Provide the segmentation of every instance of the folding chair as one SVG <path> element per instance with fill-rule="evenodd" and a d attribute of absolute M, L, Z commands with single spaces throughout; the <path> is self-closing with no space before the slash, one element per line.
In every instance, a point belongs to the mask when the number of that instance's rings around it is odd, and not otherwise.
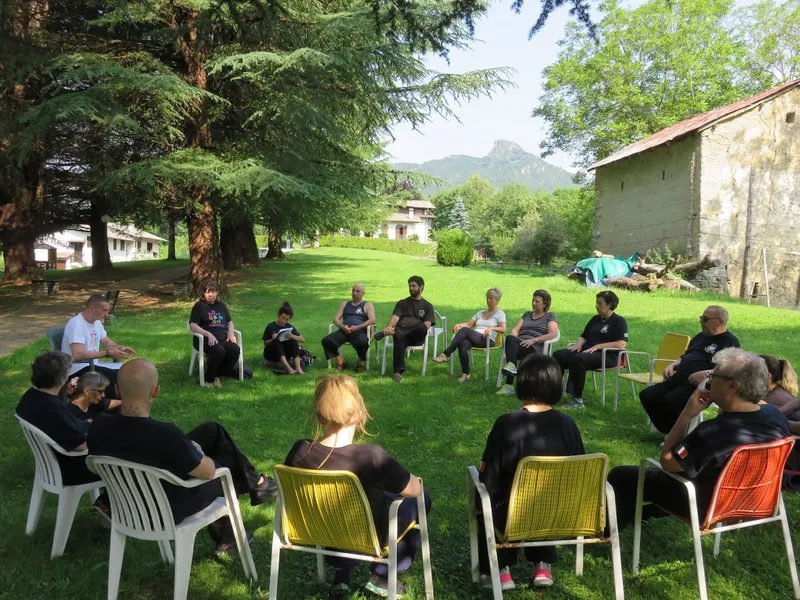
<path fill-rule="evenodd" d="M 794 444 L 794 439 L 789 437 L 766 443 L 743 445 L 734 450 L 720 474 L 715 485 L 711 502 L 702 523 L 698 516 L 695 487 L 692 482 L 674 473 L 664 470 L 658 462 L 652 459 L 643 459 L 640 464 L 634 524 L 633 573 L 638 573 L 641 541 L 641 525 L 645 471 L 648 466 L 659 469 L 686 487 L 690 512 L 690 519 L 673 514 L 673 516 L 690 525 L 692 532 L 700 600 L 707 600 L 708 596 L 702 550 L 701 535 L 715 534 L 714 555 L 718 557 L 722 532 L 761 525 L 777 521 L 781 523 L 795 598 L 800 600 L 800 585 L 787 516 L 781 493 L 782 473 L 787 458 Z"/>
<path fill-rule="evenodd" d="M 189 376 L 192 376 L 196 359 L 198 360 L 199 380 L 200 385 L 204 384 L 205 366 L 204 339 L 203 335 L 192 331 L 190 327 L 190 323 L 187 319 L 187 330 L 198 342 L 198 348 L 194 349 L 194 343 L 192 346 L 192 351 L 190 361 Z M 240 351 L 237 364 L 239 373 L 239 380 L 243 382 L 244 378 L 243 345 L 242 331 L 234 329 L 234 331 Z"/>
<path fill-rule="evenodd" d="M 66 456 L 75 457 L 86 456 L 86 451 L 69 452 L 64 449 L 43 432 L 15 414 L 34 456 L 35 464 L 35 473 L 26 526 L 26 535 L 32 535 L 37 527 L 44 504 L 44 491 L 58 496 L 58 505 L 55 529 L 51 551 L 51 559 L 62 555 L 64 551 L 81 496 L 88 492 L 93 502 L 100 494 L 96 491 L 104 485 L 99 481 L 76 485 L 63 485 L 60 467 L 56 457 L 56 453 Z"/>
<path fill-rule="evenodd" d="M 369 344 L 366 354 L 366 369 L 369 370 L 370 366 L 370 355 L 372 351 L 372 343 Z M 368 339 L 371 342 L 373 337 L 374 331 L 374 326 L 371 325 L 367 327 L 366 331 Z M 334 331 L 335 326 L 332 323 L 328 325 L 328 336 Z M 329 370 L 332 366 L 332 359 L 327 359 L 327 366 Z M 343 345 L 351 345 L 348 341 Z M 376 357 L 377 359 L 377 347 L 375 350 Z"/>
<path fill-rule="evenodd" d="M 504 337 L 503 333 L 498 332 L 493 345 L 489 337 L 484 338 L 485 343 L 485 347 L 472 347 L 470 350 L 470 364 L 474 369 L 474 353 L 483 353 L 485 366 L 485 381 L 489 381 L 490 359 L 490 354 L 492 350 L 502 350 L 502 356 L 505 356 Z M 454 374 L 454 366 L 457 358 L 456 353 L 449 357 L 451 375 Z"/>
<path fill-rule="evenodd" d="M 175 565 L 173 600 L 187 599 L 195 537 L 198 531 L 222 517 L 230 518 L 240 558 L 246 576 L 256 582 L 257 575 L 229 469 L 217 468 L 213 479 L 221 479 L 224 498 L 216 498 L 211 504 L 176 524 L 162 482 L 185 488 L 194 488 L 206 484 L 208 480 L 194 479 L 184 480 L 165 470 L 107 456 L 89 456 L 86 461 L 90 469 L 100 475 L 107 488 L 110 498 L 112 519 L 108 583 L 108 600 L 117 599 L 122 564 L 127 537 L 158 542 L 162 560 Z M 174 556 L 169 541 L 174 539 L 175 551 Z"/>
<path fill-rule="evenodd" d="M 397 588 L 397 544 L 409 530 L 417 529 L 421 532 L 423 567 L 426 600 L 432 600 L 434 596 L 426 512 L 423 493 L 417 499 L 419 522 L 411 524 L 405 532 L 398 532 L 397 514 L 403 498 L 396 499 L 390 506 L 389 519 L 388 546 L 381 548 L 367 497 L 357 476 L 347 471 L 326 471 L 302 469 L 277 464 L 273 471 L 280 492 L 276 502 L 271 564 L 269 600 L 277 600 L 280 550 L 294 550 L 316 554 L 318 580 L 325 582 L 324 556 L 335 556 L 388 565 L 388 599 L 395 600 Z"/>
<path fill-rule="evenodd" d="M 606 371 L 616 371 L 618 375 L 620 370 L 626 367 L 627 363 L 627 356 L 623 354 L 618 357 L 618 364 L 615 366 L 606 366 L 607 352 L 622 352 L 622 350 L 605 348 L 601 350 L 601 367 L 596 369 L 591 369 L 593 387 L 596 392 L 597 388 L 595 373 L 600 371 L 602 375 L 601 384 L 602 388 L 601 397 L 601 404 L 605 406 L 606 386 Z M 618 397 L 619 377 L 616 377 L 616 385 L 614 409 L 616 411 L 617 407 L 616 398 Z M 576 342 L 572 342 L 567 345 L 568 349 L 575 345 Z M 566 379 L 567 375 L 565 372 L 564 376 Z"/>
<path fill-rule="evenodd" d="M 680 358 L 685 352 L 691 340 L 690 336 L 671 333 L 666 333 L 662 338 L 656 358 L 651 360 L 648 352 L 625 350 L 620 351 L 620 357 L 626 356 L 628 372 L 623 374 L 617 369 L 617 377 L 630 381 L 633 398 L 636 398 L 634 383 L 643 384 L 647 386 L 663 382 L 663 374 L 654 372 L 657 365 L 663 368 Z M 647 357 L 649 366 L 649 372 L 633 372 L 630 357 L 632 355 L 642 355 Z M 617 408 L 619 389 L 618 384 L 615 389 L 614 410 Z"/>
<path fill-rule="evenodd" d="M 481 504 L 494 600 L 503 600 L 496 549 L 562 545 L 576 545 L 576 574 L 583 575 L 583 546 L 587 543 L 610 543 L 615 586 L 615 599 L 620 600 L 624 598 L 619 536 L 613 487 L 606 480 L 609 458 L 603 454 L 590 454 L 578 456 L 556 457 L 527 457 L 520 460 L 517 466 L 510 494 L 507 520 L 504 531 L 500 532 L 495 528 L 491 510 L 491 499 L 474 466 L 467 467 L 468 500 L 472 581 L 477 583 L 479 579 L 478 532 L 476 494 Z M 603 537 L 607 511 L 609 520 L 610 538 Z"/>
<path fill-rule="evenodd" d="M 62 327 L 51 327 L 46 330 L 46 335 L 51 346 L 51 349 L 55 351 L 61 351 L 62 344 L 65 327 L 61 326 Z M 81 361 L 81 365 L 84 362 L 89 365 L 91 371 L 95 370 L 95 358 L 90 358 L 85 361 Z"/>
<path fill-rule="evenodd" d="M 409 357 L 412 350 L 423 351 L 422 377 L 426 374 L 429 351 L 429 339 L 434 338 L 434 356 L 437 356 L 438 344 L 438 338 L 440 334 L 443 338 L 444 349 L 447 347 L 447 318 L 434 311 L 443 327 L 431 327 L 428 331 L 425 341 L 422 345 L 414 346 L 408 346 L 406 350 L 406 356 Z M 384 339 L 382 363 L 381 364 L 381 375 L 385 374 L 387 362 L 387 355 L 388 349 L 394 347 L 393 336 L 386 336 Z"/>
<path fill-rule="evenodd" d="M 557 330 L 556 338 L 544 342 L 543 347 L 543 354 L 545 355 L 552 356 L 553 349 L 553 345 L 560 340 L 560 330 Z M 507 361 L 506 356 L 505 345 L 504 345 L 498 373 L 496 386 L 500 387 L 502 383 L 503 374 L 502 370 Z"/>

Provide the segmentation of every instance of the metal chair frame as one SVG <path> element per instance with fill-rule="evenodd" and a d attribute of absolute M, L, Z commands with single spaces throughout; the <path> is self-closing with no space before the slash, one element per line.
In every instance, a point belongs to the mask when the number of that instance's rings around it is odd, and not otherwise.
<path fill-rule="evenodd" d="M 554 339 L 545 341 L 543 344 L 543 354 L 545 355 L 552 356 L 554 344 L 560 340 L 561 334 L 560 329 L 559 329 Z M 507 361 L 506 359 L 505 340 L 504 341 L 503 351 L 498 371 L 496 386 L 499 387 L 502 385 L 503 372 L 502 371 Z"/>
<path fill-rule="evenodd" d="M 373 350 L 373 344 L 370 343 L 366 353 L 366 369 L 370 370 L 370 355 Z M 371 342 L 374 332 L 375 326 L 371 325 L 366 328 L 368 340 Z M 328 325 L 328 335 L 330 335 L 337 327 L 332 323 Z M 327 359 L 327 368 L 331 370 L 333 359 Z M 377 342 L 376 344 L 375 352 L 377 360 Z M 344 345 L 351 345 L 348 341 Z"/>
<path fill-rule="evenodd" d="M 204 382 L 205 368 L 204 335 L 191 331 L 189 319 L 187 321 L 187 330 L 192 336 L 198 340 L 198 349 L 195 349 L 193 344 L 190 360 L 190 364 L 188 374 L 192 376 L 196 359 L 198 362 L 199 382 L 202 386 Z M 237 340 L 237 344 L 240 348 L 240 353 L 237 363 L 240 381 L 244 380 L 243 340 L 241 330 L 233 329 Z"/>

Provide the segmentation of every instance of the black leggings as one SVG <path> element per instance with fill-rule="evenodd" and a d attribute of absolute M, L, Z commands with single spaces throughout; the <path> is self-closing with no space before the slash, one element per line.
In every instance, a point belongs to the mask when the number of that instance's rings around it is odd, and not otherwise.
<path fill-rule="evenodd" d="M 569 371 L 566 390 L 571 395 L 576 398 L 582 398 L 584 389 L 587 370 L 598 369 L 602 367 L 602 350 L 591 353 L 583 352 L 574 352 L 568 348 L 556 351 L 553 355 L 563 372 Z M 617 352 L 607 354 L 605 368 L 614 368 L 617 364 L 618 356 Z"/>
<path fill-rule="evenodd" d="M 470 353 L 472 348 L 485 348 L 486 340 L 482 334 L 471 328 L 467 327 L 463 327 L 456 332 L 452 339 L 450 345 L 442 352 L 449 357 L 458 348 L 459 356 L 462 374 L 470 375 Z"/>
<path fill-rule="evenodd" d="M 529 347 L 521 346 L 519 337 L 509 335 L 505 341 L 505 349 L 506 361 L 516 365 L 523 359 L 531 354 L 542 353 L 544 346 L 543 344 L 536 344 Z M 506 380 L 506 384 L 513 385 L 514 375 L 507 373 Z"/>
<path fill-rule="evenodd" d="M 227 340 L 219 341 L 213 346 L 209 346 L 207 339 L 204 339 L 205 369 L 204 378 L 207 383 L 212 383 L 214 379 L 220 376 L 238 377 L 238 372 L 235 368 L 239 358 L 240 350 L 238 344 Z M 196 337 L 194 340 L 194 348 L 198 349 L 198 341 Z"/>
<path fill-rule="evenodd" d="M 640 401 L 656 429 L 665 434 L 669 433 L 695 390 L 696 386 L 685 379 L 677 381 L 673 378 L 643 389 L 639 395 Z"/>
<path fill-rule="evenodd" d="M 285 357 L 288 361 L 292 361 L 298 356 L 300 347 L 298 340 L 288 340 L 281 342 L 276 339 L 264 347 L 263 355 L 264 359 L 269 361 L 280 362 L 281 357 Z"/>

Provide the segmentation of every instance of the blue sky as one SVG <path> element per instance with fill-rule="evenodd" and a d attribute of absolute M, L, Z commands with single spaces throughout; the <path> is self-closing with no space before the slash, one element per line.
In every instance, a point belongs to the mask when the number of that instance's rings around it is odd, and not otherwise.
<path fill-rule="evenodd" d="M 510 9 L 511 0 L 495 0 L 484 18 L 477 23 L 475 34 L 477 40 L 469 51 L 452 51 L 449 64 L 439 57 L 429 57 L 427 65 L 435 71 L 457 73 L 492 67 L 513 67 L 517 72 L 512 78 L 517 87 L 496 94 L 491 98 L 481 98 L 455 108 L 461 122 L 434 117 L 417 132 L 407 125 L 397 126 L 393 132 L 395 140 L 388 145 L 388 151 L 396 162 L 422 162 L 455 154 L 485 156 L 491 149 L 495 139 L 515 141 L 528 152 L 539 154 L 539 145 L 545 134 L 544 122 L 530 117 L 541 93 L 541 71 L 557 59 L 558 44 L 569 18 L 567 8 L 556 9 L 543 30 L 528 42 L 528 31 L 537 18 L 541 4 L 539 0 L 526 0 L 522 13 L 518 15 Z M 571 164 L 574 158 L 561 152 L 545 159 L 550 163 L 572 171 Z M 629 0 L 628 6 L 642 5 L 645 0 Z M 750 4 L 753 0 L 737 0 L 738 5 Z"/>

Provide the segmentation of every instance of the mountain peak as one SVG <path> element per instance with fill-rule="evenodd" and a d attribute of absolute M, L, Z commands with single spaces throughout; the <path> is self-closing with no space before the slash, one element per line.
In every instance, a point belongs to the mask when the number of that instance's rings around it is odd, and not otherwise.
<path fill-rule="evenodd" d="M 501 158 L 506 157 L 512 154 L 521 153 L 526 153 L 524 149 L 518 144 L 516 142 L 504 140 L 495 140 L 493 147 L 488 156 L 494 158 Z"/>

